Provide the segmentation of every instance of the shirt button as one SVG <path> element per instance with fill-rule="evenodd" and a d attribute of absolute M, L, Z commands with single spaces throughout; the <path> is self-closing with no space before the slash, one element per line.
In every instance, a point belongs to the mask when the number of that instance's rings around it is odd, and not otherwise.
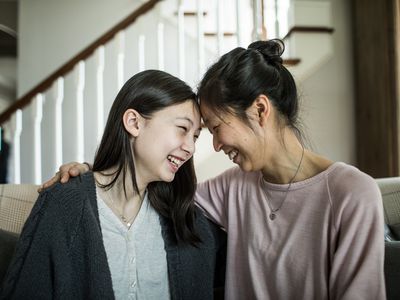
<path fill-rule="evenodd" d="M 136 281 L 134 281 L 133 283 L 132 281 L 131 287 L 135 287 L 136 285 Z"/>
<path fill-rule="evenodd" d="M 135 257 L 131 257 L 130 262 L 133 263 L 135 262 Z"/>

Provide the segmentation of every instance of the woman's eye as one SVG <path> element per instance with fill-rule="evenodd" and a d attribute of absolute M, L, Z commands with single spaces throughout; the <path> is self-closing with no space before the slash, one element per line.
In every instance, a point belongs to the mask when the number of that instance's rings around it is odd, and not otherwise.
<path fill-rule="evenodd" d="M 188 130 L 188 128 L 184 126 L 179 126 L 177 127 L 181 129 L 185 132 L 189 131 Z"/>

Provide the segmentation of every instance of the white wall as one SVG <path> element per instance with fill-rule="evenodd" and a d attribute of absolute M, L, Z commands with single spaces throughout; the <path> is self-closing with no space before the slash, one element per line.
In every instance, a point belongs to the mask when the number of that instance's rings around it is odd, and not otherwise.
<path fill-rule="evenodd" d="M 353 54 L 351 29 L 350 2 L 345 0 L 336 0 L 331 2 L 332 8 L 332 21 L 334 30 L 333 37 L 333 57 L 320 69 L 299 85 L 303 106 L 302 117 L 309 136 L 313 146 L 314 150 L 336 161 L 342 161 L 353 164 L 355 163 L 355 135 L 354 112 L 353 64 L 352 58 Z"/>
<path fill-rule="evenodd" d="M 70 0 L 66 1 L 60 0 L 20 0 L 19 29 L 19 40 L 18 95 L 21 96 L 68 60 L 126 16 L 133 12 L 142 2 L 138 0 L 87 0 L 83 1 L 77 0 Z"/>

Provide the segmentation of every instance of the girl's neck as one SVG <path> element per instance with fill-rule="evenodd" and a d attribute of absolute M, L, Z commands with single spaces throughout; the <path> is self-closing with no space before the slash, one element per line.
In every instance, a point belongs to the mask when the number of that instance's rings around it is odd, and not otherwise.
<path fill-rule="evenodd" d="M 113 185 L 110 189 L 106 189 L 102 188 L 102 191 L 120 202 L 141 201 L 143 198 L 147 186 L 140 185 L 140 181 L 137 180 L 139 194 L 134 189 L 132 183 L 132 177 L 129 171 L 127 171 L 125 177 L 125 190 L 124 187 L 124 180 L 122 172 L 118 177 Z M 109 184 L 114 179 L 116 168 L 111 168 L 101 172 L 95 172 L 94 174 L 96 181 L 100 187 Z"/>

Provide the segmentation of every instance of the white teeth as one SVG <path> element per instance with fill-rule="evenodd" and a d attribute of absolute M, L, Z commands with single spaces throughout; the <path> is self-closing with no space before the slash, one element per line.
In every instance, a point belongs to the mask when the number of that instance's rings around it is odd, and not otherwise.
<path fill-rule="evenodd" d="M 228 155 L 230 160 L 232 160 L 238 155 L 238 151 L 237 150 L 233 150 L 229 152 Z"/>
<path fill-rule="evenodd" d="M 184 161 L 181 160 L 174 157 L 170 155 L 166 158 L 173 163 L 178 167 L 183 164 Z"/>

